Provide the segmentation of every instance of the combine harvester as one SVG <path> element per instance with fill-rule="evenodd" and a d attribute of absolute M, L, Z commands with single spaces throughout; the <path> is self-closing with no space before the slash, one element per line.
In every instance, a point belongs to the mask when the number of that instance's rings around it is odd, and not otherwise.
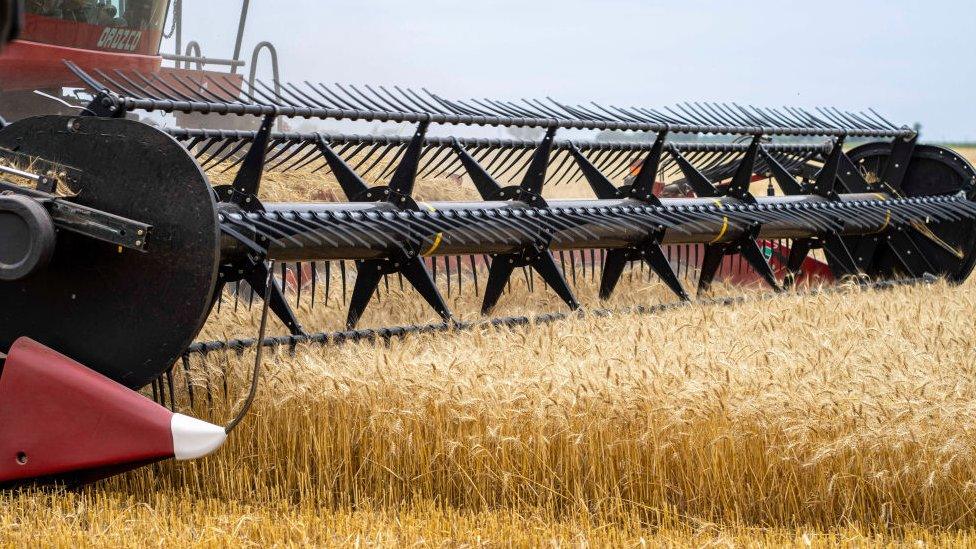
<path fill-rule="evenodd" d="M 67 65 L 95 98 L 76 115 L 27 118 L 0 129 L 0 302 L 0 350 L 7 352 L 0 376 L 0 484 L 44 480 L 87 481 L 163 459 L 200 457 L 217 448 L 246 412 L 222 429 L 175 413 L 134 392 L 170 376 L 175 363 L 193 353 L 256 346 L 254 395 L 263 347 L 403 336 L 412 332 L 449 331 L 472 325 L 455 320 L 432 274 L 428 258 L 488 257 L 482 309 L 488 316 L 516 270 L 532 269 L 571 311 L 581 307 L 560 263 L 574 269 L 580 251 L 602 250 L 601 297 L 610 297 L 628 263 L 643 262 L 681 301 L 693 299 L 666 250 L 692 245 L 702 256 L 692 261 L 699 294 L 708 290 L 726 258 L 736 254 L 772 288 L 781 292 L 802 275 L 812 249 L 822 249 L 831 278 L 893 283 L 935 279 L 963 282 L 973 269 L 975 240 L 974 169 L 951 149 L 919 144 L 916 134 L 873 113 L 699 105 L 666 110 L 571 105 L 555 101 L 450 100 L 428 92 L 304 84 L 245 88 L 232 80 L 209 75 L 204 83 L 127 71 L 86 70 Z M 356 266 L 345 331 L 330 334 L 306 329 L 285 295 L 289 275 L 314 294 L 322 263 L 350 261 Z M 358 330 L 354 328 L 385 277 L 400 274 L 444 321 L 427 325 Z M 214 308 L 243 280 L 264 300 L 260 332 L 255 340 L 195 342 Z M 258 198 L 266 170 L 331 170 L 347 201 L 275 204 Z M 389 138 L 278 134 L 272 130 L 279 116 L 415 124 L 412 138 Z M 251 133 L 158 129 L 125 117 L 135 111 L 261 117 L 260 131 Z M 418 175 L 455 172 L 469 176 L 482 201 L 420 203 L 413 197 Z M 433 124 L 453 132 L 460 126 L 530 127 L 546 131 L 537 142 L 427 137 Z M 559 133 L 571 129 L 646 133 L 648 144 L 568 142 Z M 589 200 L 544 199 L 543 188 L 561 178 L 585 178 L 597 197 Z M 675 168 L 693 196 L 661 197 L 654 192 L 659 172 Z M 744 136 L 742 144 L 681 144 L 681 135 Z M 213 187 L 204 169 L 217 165 L 237 170 L 231 185 Z M 771 176 L 779 193 L 756 197 L 750 189 L 756 175 Z M 517 325 L 565 317 L 558 312 L 535 318 L 494 318 L 484 324 Z M 615 184 L 636 156 L 641 157 L 637 176 L 625 187 Z M 266 337 L 271 312 L 288 333 Z M 809 137 L 812 144 L 776 144 L 780 136 Z M 772 243 L 784 257 L 778 270 L 767 259 Z M 849 151 L 842 146 L 847 139 L 872 140 Z M 302 264 L 279 278 L 277 265 Z M 379 153 L 391 160 L 372 168 Z"/>

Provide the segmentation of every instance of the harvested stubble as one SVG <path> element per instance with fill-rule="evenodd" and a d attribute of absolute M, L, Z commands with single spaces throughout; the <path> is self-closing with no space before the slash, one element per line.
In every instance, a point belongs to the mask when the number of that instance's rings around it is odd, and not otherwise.
<path fill-rule="evenodd" d="M 79 540 L 138 546 L 156 543 L 411 543 L 641 543 L 796 543 L 971 542 L 968 531 L 976 526 L 976 384 L 973 313 L 976 308 L 976 285 L 971 282 L 958 289 L 944 285 L 758 300 L 730 307 L 693 306 L 656 315 L 577 319 L 544 327 L 406 338 L 386 346 L 365 343 L 326 348 L 306 347 L 270 355 L 256 408 L 225 450 L 200 463 L 157 465 L 76 493 L 28 491 L 0 496 L 0 542 L 72 545 Z M 200 397 L 195 412 L 222 420 L 243 391 L 252 355 L 216 355 L 194 365 L 198 392 L 209 378 L 217 404 L 208 414 Z M 228 403 L 216 374 L 229 371 Z M 506 300 L 529 301 L 518 294 Z"/>

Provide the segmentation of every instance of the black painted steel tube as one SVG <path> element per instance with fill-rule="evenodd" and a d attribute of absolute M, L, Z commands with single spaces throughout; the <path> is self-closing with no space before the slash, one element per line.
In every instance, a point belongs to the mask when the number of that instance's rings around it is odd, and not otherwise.
<path fill-rule="evenodd" d="M 232 232 L 246 237 L 268 249 L 268 258 L 286 261 L 375 259 L 393 256 L 398 251 L 428 255 L 499 254 L 515 252 L 536 243 L 552 250 L 628 248 L 643 241 L 656 231 L 663 231 L 663 244 L 706 243 L 731 243 L 741 238 L 757 224 L 759 239 L 791 239 L 812 237 L 831 230 L 843 235 L 874 234 L 898 224 L 931 222 L 933 211 L 947 219 L 964 212 L 976 213 L 976 206 L 963 197 L 952 196 L 893 198 L 883 194 L 844 194 L 835 201 L 813 195 L 759 197 L 754 205 L 731 198 L 662 199 L 662 206 L 650 206 L 634 200 L 552 200 L 547 208 L 537 209 L 520 202 L 443 202 L 421 203 L 418 211 L 402 211 L 387 203 L 291 203 L 267 204 L 264 213 L 246 213 L 225 207 L 220 214 L 221 224 Z M 245 248 L 236 238 L 226 237 L 222 249 L 226 258 L 245 252 Z"/>

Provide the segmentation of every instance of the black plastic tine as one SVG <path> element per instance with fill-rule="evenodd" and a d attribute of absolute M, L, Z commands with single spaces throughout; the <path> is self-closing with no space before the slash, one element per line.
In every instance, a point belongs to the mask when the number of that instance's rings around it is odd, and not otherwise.
<path fill-rule="evenodd" d="M 332 108 L 356 110 L 354 106 L 339 96 L 330 88 L 321 83 L 314 84 L 308 80 L 302 81 L 310 90 L 318 95 L 326 102 L 327 108 Z"/>
<path fill-rule="evenodd" d="M 189 152 L 193 155 L 195 159 L 199 161 L 201 158 L 198 151 L 194 150 L 201 142 L 206 141 L 215 141 L 217 138 L 210 138 L 202 136 L 198 136 L 188 140 L 181 140 L 181 145 Z"/>
<path fill-rule="evenodd" d="M 443 146 L 441 145 L 425 145 L 418 159 L 417 168 L 417 177 L 422 177 L 423 170 L 422 166 L 426 166 L 425 160 L 429 157 L 437 156 L 430 153 L 442 150 Z"/>
<path fill-rule="evenodd" d="M 576 113 L 579 118 L 589 120 L 596 120 L 605 121 L 607 120 L 607 116 L 593 111 L 586 107 L 587 106 L 577 104 L 573 107 L 573 112 Z"/>
<path fill-rule="evenodd" d="M 520 180 L 525 177 L 526 171 L 533 158 L 532 150 L 527 149 L 525 154 L 518 157 L 512 164 L 507 171 L 500 174 L 499 178 L 507 182 L 511 183 L 516 180 Z M 510 175 L 506 173 L 510 171 Z"/>
<path fill-rule="evenodd" d="M 860 122 L 864 128 L 874 130 L 885 130 L 884 126 L 876 123 L 862 111 L 860 112 L 844 111 L 846 115 Z M 837 111 L 836 107 L 832 108 Z"/>
<path fill-rule="evenodd" d="M 418 102 L 424 106 L 423 112 L 431 112 L 440 114 L 444 114 L 443 110 L 430 103 L 426 100 L 417 92 L 410 88 L 406 88 L 406 93 L 408 94 Z"/>
<path fill-rule="evenodd" d="M 275 97 L 279 98 L 284 102 L 296 107 L 302 107 L 311 108 L 315 107 L 324 108 L 328 108 L 320 101 L 310 96 L 292 84 L 288 83 L 284 84 L 279 84 L 279 86 L 273 90 Z M 284 94 L 287 94 L 296 101 L 288 100 Z"/>
<path fill-rule="evenodd" d="M 515 113 L 516 117 L 531 118 L 546 118 L 538 113 L 524 107 L 514 102 L 501 100 L 497 100 L 496 103 L 502 104 L 509 108 L 513 112 Z"/>
<path fill-rule="evenodd" d="M 69 60 L 64 60 L 63 63 L 69 70 L 92 90 L 99 91 L 109 89 L 84 71 L 73 62 Z"/>
<path fill-rule="evenodd" d="M 463 115 L 475 115 L 478 113 L 463 105 L 459 106 L 461 102 L 451 101 L 447 100 L 433 93 L 421 86 L 421 90 L 433 101 L 435 105 L 440 105 L 442 112 Z"/>
<path fill-rule="evenodd" d="M 622 149 L 620 150 L 612 151 L 597 167 L 600 171 L 605 173 L 609 166 L 613 165 L 617 160 L 623 156 L 626 156 L 627 151 Z"/>
<path fill-rule="evenodd" d="M 591 105 L 600 112 L 604 113 L 603 118 L 609 120 L 621 120 L 629 122 L 637 122 L 639 121 L 628 116 L 621 114 L 615 113 L 604 107 L 594 102 L 590 102 L 590 106 Z"/>
<path fill-rule="evenodd" d="M 498 169 L 494 173 L 494 177 L 500 181 L 505 180 L 509 173 L 516 167 L 524 166 L 525 162 L 531 157 L 532 149 L 512 149 L 510 154 L 506 158 Z M 513 176 L 519 173 L 521 169 L 514 170 Z"/>
<path fill-rule="evenodd" d="M 866 125 L 855 113 L 847 111 L 841 111 L 835 108 L 826 108 L 822 110 L 818 109 L 818 112 L 832 112 L 836 117 L 844 122 L 843 127 L 859 129 L 865 128 L 868 129 L 874 129 L 870 124 Z"/>
<path fill-rule="evenodd" d="M 482 116 L 496 116 L 501 115 L 514 116 L 513 114 L 507 111 L 501 112 L 495 107 L 491 105 L 488 105 L 476 98 L 471 98 L 469 101 L 480 107 L 480 111 Z"/>
<path fill-rule="evenodd" d="M 627 119 L 618 114 L 614 113 L 604 106 L 596 102 L 590 101 L 589 104 L 593 109 L 597 109 L 593 113 L 604 113 L 599 115 L 599 118 L 605 121 L 611 121 L 634 122 L 634 120 Z"/>
<path fill-rule="evenodd" d="M 181 99 L 187 101 L 192 101 L 193 99 L 174 88 L 167 80 L 156 76 L 150 81 L 140 74 L 140 78 L 155 89 L 163 93 L 168 93 L 160 88 L 163 87 L 175 99 Z"/>
<path fill-rule="evenodd" d="M 675 117 L 676 124 L 681 125 L 694 125 L 695 121 L 689 118 L 689 115 L 685 113 L 679 113 L 674 109 L 680 107 L 680 105 L 675 105 L 673 109 L 671 106 L 664 106 L 663 108 L 666 112 Z"/>
<path fill-rule="evenodd" d="M 394 89 L 402 95 L 404 100 L 413 104 L 418 108 L 413 112 L 438 112 L 438 110 L 429 105 L 417 94 L 410 89 L 404 90 L 398 86 L 394 86 Z"/>
<path fill-rule="evenodd" d="M 150 99 L 159 99 L 154 97 L 145 90 L 133 91 L 124 85 L 119 83 L 106 73 L 99 69 L 95 69 L 94 72 L 104 80 L 110 83 L 114 90 L 121 90 L 122 92 L 131 96 L 142 97 L 149 96 Z M 138 86 L 132 83 L 133 86 L 138 89 Z M 116 72 L 120 72 L 117 69 Z"/>
<path fill-rule="evenodd" d="M 254 79 L 254 86 L 249 90 L 254 97 L 260 96 L 257 102 L 258 104 L 279 107 L 283 106 L 296 107 L 304 106 L 286 100 L 279 95 L 276 91 L 259 79 Z"/>
<path fill-rule="evenodd" d="M 592 117 L 589 115 L 580 110 L 576 109 L 569 105 L 561 103 L 555 100 L 551 97 L 547 97 L 547 100 L 552 103 L 557 107 L 568 113 L 569 117 L 574 117 L 582 120 Z"/>
<path fill-rule="evenodd" d="M 554 170 L 551 170 L 547 178 L 547 184 L 557 184 L 566 177 L 567 173 L 571 173 L 572 163 L 570 167 L 566 167 L 567 162 L 571 159 L 572 155 L 567 150 L 559 150 L 552 156 L 554 162 L 557 157 L 561 158 Z"/>
<path fill-rule="evenodd" d="M 610 105 L 609 108 L 617 112 L 619 116 L 625 119 L 640 123 L 649 123 L 654 122 L 642 114 L 634 112 L 618 106 Z"/>
<path fill-rule="evenodd" d="M 489 105 L 485 106 L 496 116 L 507 116 L 519 118 L 524 117 L 524 115 L 498 101 L 494 101 L 490 99 L 484 98 L 483 101 Z"/>
<path fill-rule="evenodd" d="M 465 101 L 456 100 L 448 102 L 448 103 L 458 109 L 463 111 L 463 113 L 475 116 L 482 116 L 486 113 L 481 108 L 472 105 Z"/>
<path fill-rule="evenodd" d="M 440 158 L 442 158 L 446 151 L 447 157 L 451 157 L 450 148 L 443 145 L 437 145 L 428 147 L 429 152 L 431 150 L 435 151 L 434 154 L 430 155 L 417 171 L 421 178 L 427 178 L 430 174 L 430 167 Z"/>
<path fill-rule="evenodd" d="M 497 172 L 499 164 L 505 164 L 507 160 L 520 149 L 517 147 L 509 147 L 497 148 L 485 147 L 481 149 L 476 149 L 469 152 L 474 159 L 480 164 L 484 166 L 485 171 L 492 173 Z M 491 160 L 485 164 L 485 162 L 491 155 Z"/>
<path fill-rule="evenodd" d="M 282 165 L 290 161 L 310 148 L 314 151 L 316 148 L 316 144 L 310 141 L 306 141 L 297 144 L 289 143 L 279 147 L 273 153 L 269 155 L 266 161 L 266 171 L 274 171 Z"/>
<path fill-rule="evenodd" d="M 723 119 L 704 109 L 700 103 L 682 102 L 680 105 L 698 119 L 706 123 L 716 125 L 731 125 L 728 121 Z"/>
<path fill-rule="evenodd" d="M 834 126 L 840 128 L 845 127 L 849 127 L 850 125 L 830 111 L 821 107 L 816 107 L 816 110 L 832 122 Z"/>
<path fill-rule="evenodd" d="M 685 115 L 685 119 L 694 124 L 714 124 L 714 122 L 703 118 L 689 107 L 689 104 L 683 102 L 675 104 L 675 108 L 681 111 Z"/>
<path fill-rule="evenodd" d="M 284 167 L 281 171 L 286 172 L 302 169 L 317 160 L 324 160 L 321 155 L 321 151 L 313 144 L 310 148 L 288 165 Z M 328 165 L 326 163 L 319 166 L 318 169 Z M 341 150 L 338 154 L 342 154 Z"/>
<path fill-rule="evenodd" d="M 384 110 L 388 110 L 390 112 L 405 112 L 402 106 L 390 101 L 389 99 L 379 93 L 368 84 L 363 84 L 364 88 L 371 93 L 375 101 L 379 101 Z M 360 92 L 364 95 L 366 93 Z"/>
<path fill-rule="evenodd" d="M 631 109 L 636 111 L 656 122 L 661 124 L 674 125 L 682 123 L 678 118 L 674 118 L 656 109 L 652 109 L 639 107 L 631 107 Z"/>
<path fill-rule="evenodd" d="M 451 161 L 454 155 L 450 152 L 450 148 L 445 147 L 435 155 L 428 163 L 429 168 L 425 167 L 423 178 L 433 178 L 435 173 L 443 167 L 445 170 L 450 169 L 452 165 Z M 437 161 L 438 155 L 440 159 L 436 164 L 433 164 L 436 159 Z M 446 162 L 448 166 L 444 167 Z"/>
<path fill-rule="evenodd" d="M 224 142 L 221 146 L 210 155 L 210 159 L 206 162 L 201 164 L 201 168 L 208 170 L 217 166 L 225 162 L 243 149 L 248 144 L 243 141 L 234 142 L 229 140 Z M 238 159 L 223 170 L 225 172 L 243 161 L 243 157 Z"/>
<path fill-rule="evenodd" d="M 441 106 L 445 110 L 450 113 L 460 115 L 471 115 L 476 116 L 479 114 L 477 110 L 467 105 L 462 101 L 449 101 L 436 95 L 430 93 L 425 88 L 421 88 L 436 104 Z"/>
<path fill-rule="evenodd" d="M 422 86 L 421 90 L 437 104 L 442 106 L 448 113 L 460 114 L 477 115 L 479 114 L 477 110 L 458 101 L 448 100 L 438 95 L 431 92 L 426 88 Z"/>
<path fill-rule="evenodd" d="M 569 164 L 563 172 L 561 176 L 553 182 L 553 185 L 561 185 L 582 176 L 582 172 L 576 162 Z"/>
<path fill-rule="evenodd" d="M 447 294 L 449 298 L 452 296 L 452 275 L 450 261 L 450 257 L 445 255 L 444 260 L 445 276 L 447 287 Z M 437 260 L 435 256 L 434 261 Z"/>
<path fill-rule="evenodd" d="M 358 173 L 366 173 L 360 171 L 361 167 L 372 160 L 373 156 L 379 151 L 384 149 L 388 149 L 395 145 L 385 145 L 381 143 L 373 143 L 365 154 L 352 169 Z"/>
<path fill-rule="evenodd" d="M 814 128 L 818 128 L 823 122 L 811 112 L 805 109 L 797 107 L 790 107 L 790 109 L 797 113 L 801 118 L 808 121 L 809 127 Z"/>
<path fill-rule="evenodd" d="M 788 110 L 794 113 L 797 118 L 805 123 L 808 128 L 815 128 L 821 125 L 822 123 L 808 111 L 795 107 L 784 107 Z"/>
<path fill-rule="evenodd" d="M 327 100 L 331 100 L 342 108 L 353 110 L 363 110 L 364 106 L 355 97 L 351 97 L 345 90 L 340 89 L 341 94 L 328 85 L 320 82 L 316 86 L 312 86 L 312 89 L 320 94 Z"/>
<path fill-rule="evenodd" d="M 736 104 L 715 103 L 712 107 L 724 113 L 738 125 L 750 126 L 763 126 L 770 125 L 770 121 L 761 111 Z"/>
<path fill-rule="evenodd" d="M 191 99 L 186 99 L 190 101 L 213 101 L 219 103 L 226 103 L 230 104 L 239 103 L 236 97 L 230 96 L 221 96 L 215 93 L 201 81 L 197 81 L 189 75 L 181 75 L 176 73 L 168 74 L 168 78 L 176 82 L 181 85 Z"/>
<path fill-rule="evenodd" d="M 220 140 L 214 139 L 209 139 L 204 145 L 201 149 L 197 152 L 198 158 L 205 156 L 212 159 L 212 155 L 210 152 L 211 149 L 220 142 Z M 254 140 L 252 139 L 248 139 L 243 141 L 242 142 L 246 145 L 250 143 Z"/>
<path fill-rule="evenodd" d="M 239 96 L 230 94 L 224 91 L 223 87 L 217 86 L 218 91 L 224 92 L 223 96 L 216 93 L 208 85 L 209 81 L 202 78 L 199 81 L 189 74 L 181 75 L 173 73 L 169 76 L 178 81 L 187 91 L 195 96 L 197 100 L 210 101 L 214 101 L 218 103 L 237 104 L 241 104 Z M 188 80 L 193 85 L 187 84 Z"/>
<path fill-rule="evenodd" d="M 782 116 L 776 109 L 770 108 L 761 108 L 753 105 L 748 106 L 752 111 L 760 113 L 763 117 L 772 121 L 777 126 L 788 128 L 796 128 L 799 126 L 794 122 L 789 120 Z"/>
<path fill-rule="evenodd" d="M 340 91 L 344 93 L 353 101 L 360 105 L 360 108 L 371 109 L 382 112 L 386 110 L 373 101 L 354 86 L 350 84 L 344 87 L 341 83 L 335 82 L 332 84 L 337 87 Z M 354 90 L 351 93 L 348 89 Z"/>
<path fill-rule="evenodd" d="M 514 108 L 518 108 L 532 117 L 537 118 L 549 118 L 552 116 L 544 111 L 540 110 L 533 104 L 525 98 L 520 99 L 527 106 L 523 106 L 517 103 L 509 102 Z"/>
<path fill-rule="evenodd" d="M 383 86 L 378 87 L 388 96 L 390 100 L 402 107 L 404 113 L 412 113 L 425 112 L 425 110 L 414 103 L 402 90 L 395 86 L 393 88 L 397 91 L 397 95 Z"/>
<path fill-rule="evenodd" d="M 782 116 L 789 120 L 793 121 L 796 129 L 800 129 L 807 128 L 810 124 L 802 118 L 797 116 L 789 107 L 784 106 L 777 109 L 773 109 Z"/>
<path fill-rule="evenodd" d="M 795 114 L 785 107 L 778 108 L 769 108 L 769 110 L 775 113 L 779 117 L 790 124 L 788 127 L 799 129 L 807 127 L 807 124 L 801 119 L 797 118 Z"/>
<path fill-rule="evenodd" d="M 549 107 L 539 100 L 537 99 L 533 99 L 530 104 L 537 108 L 548 117 L 550 117 L 554 119 L 558 119 L 563 117 L 562 115 Z M 527 101 L 524 98 L 523 101 Z"/>
<path fill-rule="evenodd" d="M 396 170 L 403 155 L 407 149 L 407 145 L 395 145 L 396 151 L 391 159 L 382 168 L 380 172 L 375 179 L 378 181 L 385 179 L 388 175 Z"/>
<path fill-rule="evenodd" d="M 615 181 L 628 174 L 633 175 L 633 169 L 641 160 L 640 154 L 631 154 L 628 152 L 615 163 L 612 169 L 607 176 L 608 180 Z M 658 177 L 656 173 L 654 177 Z"/>
<path fill-rule="evenodd" d="M 203 145 L 198 149 L 192 152 L 191 147 L 195 146 L 193 142 L 185 146 L 189 150 L 200 165 L 205 171 L 208 169 L 208 163 L 212 162 L 215 155 L 211 150 L 220 143 L 223 141 L 218 138 L 208 138 L 205 140 L 196 141 L 196 146 L 203 142 Z M 242 140 L 245 144 L 247 142 Z"/>
<path fill-rule="evenodd" d="M 839 120 L 843 123 L 839 126 L 845 128 L 868 129 L 879 129 L 870 123 L 863 120 L 854 113 L 846 111 L 841 111 L 835 108 L 816 109 L 823 114 L 830 113 L 834 114 L 834 118 Z"/>
<path fill-rule="evenodd" d="M 388 89 L 381 85 L 377 86 L 385 95 L 387 103 L 395 106 L 395 110 L 399 110 L 406 113 L 411 113 L 416 111 L 416 109 L 408 105 L 389 91 Z M 378 96 L 382 95 L 368 85 L 365 87 Z"/>
<path fill-rule="evenodd" d="M 123 71 L 116 69 L 114 71 L 119 77 L 123 79 L 131 85 L 146 92 L 148 95 L 150 90 L 153 91 L 160 95 L 158 97 L 165 100 L 178 100 L 185 99 L 181 96 L 175 96 L 157 86 L 139 71 L 132 70 L 129 72 L 144 83 L 141 85 L 137 83 L 126 75 Z"/>
<path fill-rule="evenodd" d="M 879 120 L 885 124 L 891 129 L 896 129 L 899 127 L 892 123 L 872 108 L 870 108 L 869 111 L 872 114 Z"/>

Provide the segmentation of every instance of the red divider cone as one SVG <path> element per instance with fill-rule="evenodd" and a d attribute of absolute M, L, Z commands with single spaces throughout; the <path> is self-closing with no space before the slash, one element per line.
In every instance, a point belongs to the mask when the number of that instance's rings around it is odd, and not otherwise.
<path fill-rule="evenodd" d="M 28 338 L 21 338 L 14 343 L 0 372 L 0 485 L 37 480 L 62 480 L 70 482 L 88 482 L 169 458 L 192 459 L 205 456 L 220 447 L 226 438 L 223 428 L 170 411 L 147 398 Z"/>

